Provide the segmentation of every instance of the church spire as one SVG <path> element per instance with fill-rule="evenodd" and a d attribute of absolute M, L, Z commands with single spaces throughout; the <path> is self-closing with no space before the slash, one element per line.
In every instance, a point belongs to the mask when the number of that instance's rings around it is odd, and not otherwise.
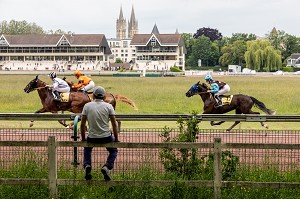
<path fill-rule="evenodd" d="M 119 19 L 117 19 L 116 26 L 116 35 L 117 39 L 124 39 L 126 36 L 126 21 L 123 16 L 122 5 L 120 9 Z"/>
<path fill-rule="evenodd" d="M 137 34 L 138 32 L 138 22 L 135 17 L 134 7 L 132 6 L 131 16 L 129 21 L 128 24 L 128 38 L 132 38 L 134 34 Z"/>

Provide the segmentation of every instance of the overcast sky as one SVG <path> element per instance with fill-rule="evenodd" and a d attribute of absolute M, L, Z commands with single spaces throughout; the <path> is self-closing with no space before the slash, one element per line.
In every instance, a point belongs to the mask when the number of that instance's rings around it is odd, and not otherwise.
<path fill-rule="evenodd" d="M 161 34 L 175 33 L 176 29 L 181 33 L 195 33 L 199 28 L 206 27 L 217 29 L 224 36 L 230 36 L 234 33 L 253 33 L 259 36 L 263 36 L 271 31 L 274 26 L 278 30 L 282 30 L 289 34 L 300 37 L 300 30 L 298 22 L 300 18 L 299 4 L 300 0 L 146 0 L 52 0 L 0 0 L 0 21 L 7 20 L 5 21 L 15 20 L 20 21 L 25 20 L 31 23 L 35 23 L 40 26 L 45 30 L 55 30 L 60 29 L 64 31 L 71 31 L 80 34 L 98 33 L 105 34 L 107 38 L 116 38 L 116 21 L 119 16 L 120 8 L 122 6 L 124 17 L 127 21 L 130 19 L 131 9 L 133 5 L 136 18 L 139 24 L 139 33 L 150 34 L 155 23 Z"/>

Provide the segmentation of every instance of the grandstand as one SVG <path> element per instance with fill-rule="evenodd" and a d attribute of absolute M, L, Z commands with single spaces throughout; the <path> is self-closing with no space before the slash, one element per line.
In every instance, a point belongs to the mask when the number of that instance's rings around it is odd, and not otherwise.
<path fill-rule="evenodd" d="M 4 34 L 0 36 L 0 70 L 56 70 L 60 71 L 75 70 L 100 70 L 108 66 L 108 58 L 111 52 L 104 34 L 80 34 L 64 35 L 66 34 L 58 35 L 6 35 Z"/>

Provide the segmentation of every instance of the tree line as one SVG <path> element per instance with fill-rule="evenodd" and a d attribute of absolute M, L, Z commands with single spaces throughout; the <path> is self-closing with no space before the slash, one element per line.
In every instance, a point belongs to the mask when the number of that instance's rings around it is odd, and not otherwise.
<path fill-rule="evenodd" d="M 265 35 L 265 38 L 257 38 L 256 34 L 235 33 L 230 37 L 223 37 L 221 33 L 216 29 L 203 27 L 199 29 L 194 34 L 182 33 L 187 50 L 186 59 L 186 65 L 194 68 L 198 66 L 198 61 L 200 58 L 202 66 L 217 66 L 226 67 L 229 65 L 237 65 L 258 71 L 275 71 L 281 69 L 286 66 L 287 58 L 293 53 L 300 53 L 300 38 L 286 33 L 284 31 L 273 28 L 270 32 Z"/>
<path fill-rule="evenodd" d="M 278 70 L 285 66 L 287 58 L 293 53 L 300 53 L 300 38 L 286 33 L 282 30 L 277 30 L 274 28 L 262 38 L 257 38 L 256 34 L 235 33 L 230 37 L 223 37 L 221 33 L 216 29 L 203 27 L 198 29 L 195 34 L 184 33 L 182 34 L 187 51 L 186 58 L 186 64 L 187 68 L 198 68 L 198 60 L 201 60 L 201 65 L 209 67 L 216 66 L 226 67 L 229 65 L 239 65 L 243 67 L 247 67 L 253 70 L 260 71 L 273 71 Z M 35 23 L 29 23 L 26 21 L 18 21 L 12 20 L 8 22 L 6 21 L 0 21 L 0 34 L 72 34 L 71 30 L 66 32 L 60 29 L 47 31 Z"/>

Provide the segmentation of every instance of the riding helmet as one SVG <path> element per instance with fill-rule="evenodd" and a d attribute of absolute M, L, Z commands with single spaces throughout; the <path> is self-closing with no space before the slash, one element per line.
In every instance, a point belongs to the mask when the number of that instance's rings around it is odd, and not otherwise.
<path fill-rule="evenodd" d="M 214 80 L 213 79 L 211 75 L 206 75 L 204 79 L 207 81 L 209 80 L 210 81 Z"/>
<path fill-rule="evenodd" d="M 50 76 L 52 78 L 56 78 L 57 76 L 55 72 L 51 72 L 48 76 Z"/>
<path fill-rule="evenodd" d="M 79 70 L 75 70 L 74 73 L 75 76 L 81 76 L 82 74 Z"/>

